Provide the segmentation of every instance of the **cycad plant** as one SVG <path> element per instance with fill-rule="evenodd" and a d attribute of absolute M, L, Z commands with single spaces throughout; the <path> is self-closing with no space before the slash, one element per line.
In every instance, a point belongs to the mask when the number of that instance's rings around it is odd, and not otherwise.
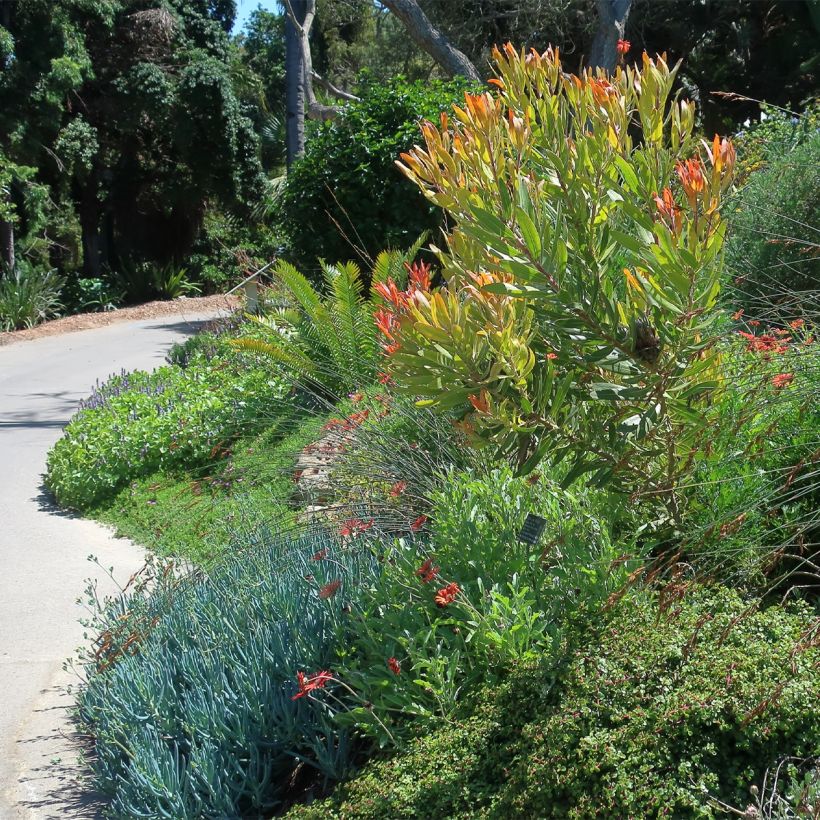
<path fill-rule="evenodd" d="M 261 331 L 258 337 L 238 339 L 231 342 L 236 348 L 265 355 L 286 371 L 296 384 L 327 397 L 339 397 L 373 381 L 378 370 L 380 350 L 373 314 L 383 304 L 374 287 L 389 280 L 405 282 L 407 267 L 412 263 L 424 240 L 423 235 L 406 252 L 387 250 L 378 255 L 369 278 L 374 291 L 369 294 L 361 268 L 354 262 L 332 265 L 321 261 L 324 288 L 320 291 L 290 263 L 281 260 L 274 269 L 274 295 L 281 299 L 279 308 L 256 320 Z"/>

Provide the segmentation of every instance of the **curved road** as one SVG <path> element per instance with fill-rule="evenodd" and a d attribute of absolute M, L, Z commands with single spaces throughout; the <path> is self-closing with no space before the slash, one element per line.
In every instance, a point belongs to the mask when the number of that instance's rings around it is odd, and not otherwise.
<path fill-rule="evenodd" d="M 93 553 L 104 567 L 114 567 L 114 577 L 123 584 L 141 564 L 141 550 L 125 540 L 114 539 L 102 526 L 54 510 L 41 487 L 47 452 L 92 384 L 121 369 L 152 369 L 162 363 L 169 345 L 190 335 L 215 314 L 132 321 L 0 347 L 0 818 L 92 818 L 98 814 L 92 797 L 83 794 L 76 784 L 78 749 L 65 714 L 71 698 L 60 690 L 73 679 L 61 666 L 82 641 L 82 608 L 76 603 L 89 577 L 100 578 L 100 591 L 111 592 L 114 584 L 86 558 Z"/>

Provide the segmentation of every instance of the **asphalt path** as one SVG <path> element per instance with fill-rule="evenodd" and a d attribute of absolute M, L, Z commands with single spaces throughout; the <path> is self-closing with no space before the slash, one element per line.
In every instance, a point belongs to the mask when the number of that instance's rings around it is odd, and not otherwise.
<path fill-rule="evenodd" d="M 142 550 L 124 539 L 115 539 L 106 528 L 58 510 L 41 486 L 46 455 L 81 400 L 89 394 L 95 382 L 123 369 L 152 369 L 162 363 L 169 346 L 198 330 L 213 314 L 122 322 L 98 328 L 0 346 L 0 820 L 23 818 L 94 818 L 99 810 L 93 798 L 77 783 L 79 747 L 66 714 L 72 700 L 63 688 L 77 680 L 62 664 L 83 641 L 81 596 L 88 578 L 98 579 L 101 593 L 115 591 L 115 583 L 87 557 L 93 553 L 105 568 L 113 567 L 115 581 L 123 584 L 142 563 Z"/>

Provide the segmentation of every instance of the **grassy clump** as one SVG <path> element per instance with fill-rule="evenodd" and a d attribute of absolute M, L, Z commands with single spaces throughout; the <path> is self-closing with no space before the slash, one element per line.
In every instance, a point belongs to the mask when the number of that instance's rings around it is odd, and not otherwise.
<path fill-rule="evenodd" d="M 749 787 L 761 783 L 765 770 L 786 755 L 809 757 L 820 748 L 820 716 L 806 705 L 820 698 L 820 648 L 810 640 L 814 612 L 804 605 L 753 612 L 736 592 L 718 588 L 699 591 L 669 607 L 650 593 L 635 593 L 594 627 L 575 630 L 563 664 L 556 669 L 527 664 L 514 670 L 502 685 L 466 702 L 461 717 L 413 740 L 405 750 L 369 763 L 356 778 L 339 786 L 330 799 L 290 810 L 289 818 L 476 817 L 542 817 L 639 816 L 711 817 L 720 815 L 712 797 L 743 808 L 750 802 Z"/>

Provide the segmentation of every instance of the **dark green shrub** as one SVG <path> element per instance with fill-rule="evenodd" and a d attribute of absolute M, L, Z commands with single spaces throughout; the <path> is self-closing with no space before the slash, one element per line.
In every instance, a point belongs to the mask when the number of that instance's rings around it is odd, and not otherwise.
<path fill-rule="evenodd" d="M 361 93 L 362 102 L 350 105 L 339 120 L 321 125 L 308 140 L 305 155 L 290 171 L 280 205 L 280 222 L 287 241 L 287 257 L 303 270 L 317 270 L 320 257 L 332 263 L 353 259 L 366 265 L 384 248 L 404 248 L 410 246 L 422 232 L 437 229 L 443 218 L 441 211 L 428 203 L 394 166 L 399 154 L 420 140 L 419 121 L 424 118 L 437 119 L 439 113 L 460 99 L 468 85 L 462 80 L 409 83 L 400 77 L 385 84 L 366 83 Z"/>
<path fill-rule="evenodd" d="M 820 131 L 814 130 L 803 142 L 792 149 L 769 157 L 767 164 L 760 170 L 751 174 L 746 184 L 727 207 L 726 213 L 729 223 L 727 250 L 727 265 L 733 284 L 729 294 L 732 301 L 745 308 L 749 315 L 768 316 L 784 302 L 786 312 L 794 315 L 790 291 L 816 290 L 820 277 Z"/>
<path fill-rule="evenodd" d="M 292 809 L 288 817 L 323 818 L 446 817 L 450 818 L 611 817 L 722 817 L 711 796 L 744 809 L 750 801 L 749 786 L 761 783 L 765 771 L 787 755 L 809 757 L 820 749 L 820 714 L 808 706 L 820 698 L 820 647 L 809 639 L 818 622 L 807 605 L 748 613 L 748 603 L 732 590 L 699 591 L 663 610 L 653 596 L 639 592 L 625 600 L 597 630 L 577 630 L 562 669 L 522 666 L 500 687 L 471 700 L 465 716 L 413 741 L 403 753 L 369 764 L 358 777 L 338 788 L 330 800 Z"/>
<path fill-rule="evenodd" d="M 176 465 L 198 466 L 215 457 L 214 448 L 224 444 L 240 433 L 274 415 L 291 388 L 284 381 L 274 378 L 265 364 L 234 353 L 224 343 L 217 355 L 204 351 L 184 369 L 173 365 L 162 367 L 151 373 L 136 371 L 115 376 L 96 389 L 67 426 L 62 437 L 49 452 L 45 482 L 61 505 L 83 509 L 112 494 L 133 478 Z"/>
<path fill-rule="evenodd" d="M 286 543 L 272 538 L 224 564 L 209 575 L 178 580 L 166 571 L 158 572 L 152 593 L 137 592 L 110 604 L 96 618 L 97 650 L 84 658 L 87 680 L 79 695 L 79 720 L 95 741 L 95 785 L 111 796 L 110 812 L 114 817 L 225 818 L 269 816 L 289 794 L 313 783 L 341 776 L 350 769 L 355 746 L 348 732 L 334 724 L 332 712 L 345 706 L 346 692 L 332 680 L 313 696 L 297 698 L 297 674 L 330 670 L 346 628 L 346 612 L 360 580 L 376 572 L 367 551 L 355 551 L 326 536 L 318 535 Z M 318 590 L 338 578 L 344 579 L 338 594 L 322 597 Z M 334 560 L 316 561 L 312 556 L 326 548 Z"/>

